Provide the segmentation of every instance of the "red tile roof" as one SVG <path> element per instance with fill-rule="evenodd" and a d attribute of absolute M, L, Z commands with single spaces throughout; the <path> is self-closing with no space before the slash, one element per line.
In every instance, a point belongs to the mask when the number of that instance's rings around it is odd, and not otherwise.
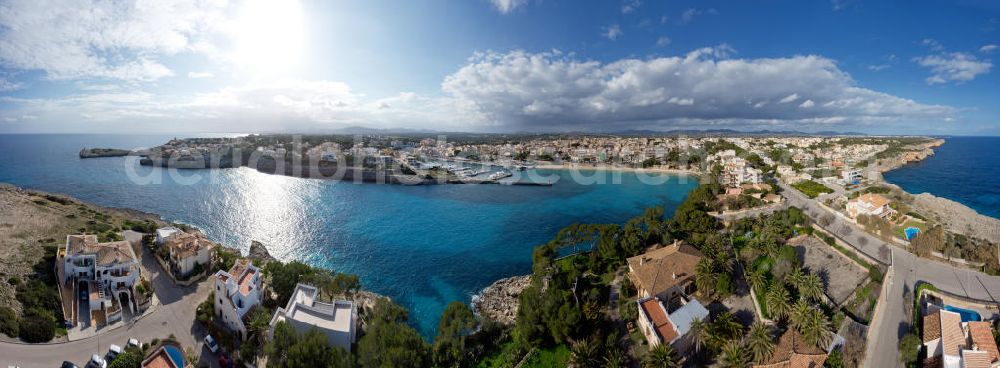
<path fill-rule="evenodd" d="M 652 323 L 652 325 L 661 339 L 662 343 L 669 343 L 676 338 L 678 334 L 675 328 L 668 318 L 666 312 L 661 305 L 658 299 L 652 298 L 641 303 L 641 307 Z"/>
<path fill-rule="evenodd" d="M 992 334 L 991 324 L 989 322 L 979 321 L 972 322 L 968 322 L 969 331 L 973 345 L 980 350 L 989 352 L 990 362 L 1000 359 L 1000 351 L 997 346 Z"/>

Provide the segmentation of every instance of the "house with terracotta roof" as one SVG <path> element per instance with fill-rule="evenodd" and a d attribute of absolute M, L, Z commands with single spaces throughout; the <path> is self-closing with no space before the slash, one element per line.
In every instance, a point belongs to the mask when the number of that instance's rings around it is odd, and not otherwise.
<path fill-rule="evenodd" d="M 91 313 L 104 312 L 103 320 L 113 322 L 121 319 L 121 306 L 125 303 L 134 313 L 135 309 L 133 288 L 141 273 L 140 264 L 129 242 L 125 241 L 99 242 L 96 235 L 68 235 L 63 251 L 63 282 L 72 285 L 79 290 L 87 290 Z"/>
<path fill-rule="evenodd" d="M 286 306 L 275 311 L 270 323 L 269 335 L 273 336 L 274 328 L 278 322 L 288 322 L 298 333 L 304 333 L 310 329 L 315 328 L 327 336 L 330 345 L 340 347 L 349 353 L 357 335 L 357 326 L 358 316 L 356 307 L 351 301 L 339 300 L 325 303 L 318 300 L 318 290 L 314 286 L 300 283 L 296 285 L 296 289 Z"/>
<path fill-rule="evenodd" d="M 214 306 L 217 316 L 227 327 L 243 339 L 247 338 L 247 331 L 244 319 L 252 309 L 259 305 L 263 296 L 261 271 L 248 259 L 237 259 L 229 272 L 221 270 L 215 274 Z"/>
<path fill-rule="evenodd" d="M 1000 367 L 1000 352 L 993 338 L 990 322 L 978 321 L 963 322 L 960 314 L 942 309 L 932 304 L 923 319 L 922 339 L 927 358 L 924 362 L 924 367 L 963 368 L 991 368 Z"/>
<path fill-rule="evenodd" d="M 689 244 L 677 240 L 671 245 L 659 248 L 637 256 L 629 258 L 627 262 L 629 269 L 628 277 L 637 290 L 639 298 L 647 298 L 656 297 L 669 303 L 676 298 L 694 292 L 695 267 L 703 256 L 698 250 Z"/>
<path fill-rule="evenodd" d="M 169 255 L 169 259 L 170 265 L 175 276 L 184 277 L 188 276 L 195 270 L 197 265 L 207 267 L 212 258 L 215 244 L 210 241 L 200 232 L 188 233 L 183 232 L 167 238 L 162 246 L 168 247 Z"/>
<path fill-rule="evenodd" d="M 180 345 L 172 341 L 163 341 L 148 353 L 143 359 L 141 363 L 141 368 L 181 368 L 185 367 L 183 355 L 183 350 Z"/>
<path fill-rule="evenodd" d="M 752 366 L 755 368 L 822 368 L 828 356 L 828 352 L 812 344 L 805 342 L 799 333 L 792 329 L 788 329 L 779 339 L 778 343 L 774 348 L 771 358 L 763 364 L 756 364 Z"/>
<path fill-rule="evenodd" d="M 846 206 L 846 210 L 849 217 L 856 218 L 861 215 L 873 216 L 883 218 L 891 217 L 895 211 L 889 206 L 890 202 L 887 198 L 875 193 L 866 193 L 856 198 L 849 201 Z"/>
<path fill-rule="evenodd" d="M 688 336 L 691 326 L 695 320 L 706 320 L 709 315 L 709 311 L 696 300 L 687 301 L 680 307 L 670 313 L 660 299 L 653 297 L 638 299 L 639 313 L 638 324 L 650 347 L 665 343 L 670 345 L 677 351 L 685 353 L 690 345 L 690 340 Z"/>

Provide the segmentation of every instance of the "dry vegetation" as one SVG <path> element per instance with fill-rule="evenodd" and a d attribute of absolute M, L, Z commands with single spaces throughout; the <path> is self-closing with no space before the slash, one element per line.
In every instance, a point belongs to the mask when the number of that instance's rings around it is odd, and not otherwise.
<path fill-rule="evenodd" d="M 85 203 L 63 196 L 21 189 L 0 183 L 0 307 L 9 307 L 20 313 L 21 305 L 15 298 L 15 284 L 20 280 L 31 280 L 42 271 L 50 270 L 55 266 L 44 259 L 46 247 L 54 247 L 64 244 L 66 235 L 81 233 L 97 234 L 104 240 L 115 237 L 120 230 L 136 227 L 148 228 L 163 223 L 155 216 L 131 210 L 111 209 Z"/>

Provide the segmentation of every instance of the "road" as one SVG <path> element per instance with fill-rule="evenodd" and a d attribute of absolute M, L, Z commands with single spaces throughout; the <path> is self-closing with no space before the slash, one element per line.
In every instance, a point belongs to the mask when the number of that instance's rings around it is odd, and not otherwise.
<path fill-rule="evenodd" d="M 69 361 L 83 367 L 93 354 L 97 353 L 103 357 L 112 343 L 123 347 L 129 338 L 134 337 L 143 342 L 148 342 L 155 338 L 163 339 L 173 334 L 184 348 L 193 348 L 197 352 L 202 352 L 201 340 L 204 336 L 204 330 L 195 320 L 197 305 L 204 301 L 211 291 L 211 283 L 204 281 L 196 285 L 184 288 L 175 286 L 169 276 L 161 273 L 161 268 L 152 258 L 151 252 L 143 252 L 143 268 L 150 277 L 155 292 L 160 302 L 154 311 L 140 320 L 118 328 L 100 333 L 93 337 L 57 344 L 23 344 L 4 342 L 0 344 L 0 366 L 41 367 L 58 367 L 64 361 Z M 213 362 L 207 354 L 201 354 L 204 362 L 211 365 Z"/>
<path fill-rule="evenodd" d="M 860 229 L 857 225 L 834 214 L 786 184 L 780 184 L 790 205 L 802 208 L 814 221 L 829 214 L 833 219 L 826 229 L 859 251 L 886 264 L 891 264 L 886 280 L 889 284 L 876 313 L 877 317 L 869 328 L 874 328 L 869 337 L 869 346 L 866 362 L 867 367 L 901 367 L 898 357 L 898 340 L 909 331 L 910 316 L 907 312 L 908 304 L 913 302 L 912 295 L 918 282 L 928 282 L 944 292 L 988 303 L 996 303 L 1000 293 L 1000 277 L 986 275 L 982 273 L 919 257 L 901 248 L 888 244 Z"/>

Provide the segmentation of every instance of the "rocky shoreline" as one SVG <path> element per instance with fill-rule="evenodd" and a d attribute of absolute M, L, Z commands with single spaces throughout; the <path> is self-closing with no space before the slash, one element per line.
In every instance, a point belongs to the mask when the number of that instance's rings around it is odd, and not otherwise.
<path fill-rule="evenodd" d="M 489 318 L 504 325 L 513 325 L 516 319 L 520 293 L 531 284 L 531 275 L 521 275 L 498 280 L 489 286 L 485 288 L 477 295 L 473 297 L 472 302 L 474 311 L 478 314 Z"/>

